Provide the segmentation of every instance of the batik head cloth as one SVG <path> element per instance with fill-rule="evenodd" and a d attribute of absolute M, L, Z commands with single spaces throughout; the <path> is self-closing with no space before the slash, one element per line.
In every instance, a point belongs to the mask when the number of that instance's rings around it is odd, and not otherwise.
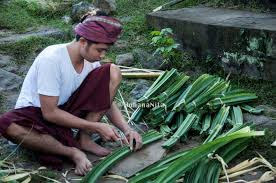
<path fill-rule="evenodd" d="M 105 43 L 110 44 L 108 43 L 113 43 L 116 41 L 122 30 L 122 26 L 118 20 L 114 18 L 105 16 L 88 16 L 84 21 L 78 24 L 75 28 L 75 33 L 86 39 L 96 42 L 101 43 Z"/>

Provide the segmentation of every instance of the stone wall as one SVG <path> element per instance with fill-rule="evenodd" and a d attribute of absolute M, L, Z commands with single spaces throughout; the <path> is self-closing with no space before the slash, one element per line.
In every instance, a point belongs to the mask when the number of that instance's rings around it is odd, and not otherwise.
<path fill-rule="evenodd" d="M 216 60 L 219 65 L 227 72 L 231 72 L 235 74 L 241 74 L 248 77 L 256 79 L 276 80 L 276 14 L 259 14 L 250 12 L 242 11 L 221 9 L 196 7 L 197 8 L 186 8 L 177 10 L 163 11 L 152 13 L 147 15 L 147 22 L 149 26 L 155 29 L 160 29 L 168 27 L 172 28 L 178 40 L 182 42 L 183 48 L 192 52 L 195 56 L 201 60 L 208 58 L 212 58 Z"/>

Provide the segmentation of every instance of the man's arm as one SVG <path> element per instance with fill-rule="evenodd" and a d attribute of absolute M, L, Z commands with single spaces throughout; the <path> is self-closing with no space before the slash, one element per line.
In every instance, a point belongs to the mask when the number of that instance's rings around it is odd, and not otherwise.
<path fill-rule="evenodd" d="M 106 114 L 109 120 L 117 127 L 124 132 L 124 133 L 128 139 L 129 143 L 131 148 L 133 148 L 133 140 L 135 139 L 136 146 L 135 144 L 135 150 L 140 149 L 142 146 L 142 139 L 140 135 L 130 127 L 125 119 L 122 114 L 115 102 L 114 101 L 111 105 L 111 107 L 107 112 Z"/>
<path fill-rule="evenodd" d="M 114 102 L 113 101 L 110 108 L 106 113 L 106 114 L 109 120 L 117 127 L 122 131 L 125 133 L 126 133 L 131 130 L 132 130 L 123 116 L 116 103 Z"/>
<path fill-rule="evenodd" d="M 44 118 L 48 121 L 64 127 L 75 128 L 81 129 L 90 132 L 97 132 L 101 134 L 104 139 L 117 141 L 118 137 L 114 130 L 110 125 L 103 123 L 96 122 L 92 122 L 82 119 L 71 114 L 63 110 L 59 109 L 57 105 L 59 97 L 51 96 L 40 95 L 40 100 L 42 113 Z"/>

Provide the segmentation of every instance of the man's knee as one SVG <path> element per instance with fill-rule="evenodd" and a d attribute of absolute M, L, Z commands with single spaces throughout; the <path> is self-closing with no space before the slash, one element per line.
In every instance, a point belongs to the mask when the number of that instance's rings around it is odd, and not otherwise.
<path fill-rule="evenodd" d="M 25 129 L 25 128 L 14 123 L 13 123 L 7 128 L 6 133 L 7 135 L 13 139 L 21 139 L 28 134 L 28 130 Z"/>
<path fill-rule="evenodd" d="M 111 64 L 110 67 L 110 76 L 111 82 L 115 84 L 119 84 L 120 83 L 122 79 L 122 75 L 119 67 L 114 64 Z"/>
<path fill-rule="evenodd" d="M 103 111 L 95 112 L 90 112 L 86 115 L 86 119 L 89 121 L 91 121 L 95 122 L 96 120 L 96 122 L 100 121 L 103 116 L 106 112 L 106 110 L 101 110 Z"/>

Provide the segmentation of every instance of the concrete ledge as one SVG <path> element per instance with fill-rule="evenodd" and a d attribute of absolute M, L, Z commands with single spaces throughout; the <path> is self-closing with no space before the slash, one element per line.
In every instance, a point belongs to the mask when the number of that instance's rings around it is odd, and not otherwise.
<path fill-rule="evenodd" d="M 151 13 L 147 15 L 147 24 L 154 29 L 160 29 L 168 27 L 172 28 L 178 40 L 182 42 L 184 49 L 191 51 L 196 56 L 201 59 L 204 59 L 210 56 L 217 59 L 219 65 L 223 67 L 225 71 L 243 75 L 252 78 L 257 79 L 276 80 L 276 14 L 256 13 L 252 12 L 224 9 L 220 9 L 205 7 L 195 7 L 193 8 L 185 8 L 176 10 L 162 11 Z M 225 53 L 230 53 L 238 58 L 236 61 L 231 58 L 225 60 L 226 56 Z M 260 41 L 256 43 L 258 47 L 250 49 L 255 40 Z"/>

